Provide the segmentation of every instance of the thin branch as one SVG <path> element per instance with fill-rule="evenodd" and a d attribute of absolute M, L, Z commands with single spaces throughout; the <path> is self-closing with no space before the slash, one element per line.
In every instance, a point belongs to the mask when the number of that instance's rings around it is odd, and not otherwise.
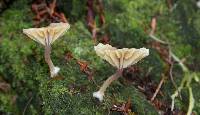
<path fill-rule="evenodd" d="M 173 78 L 173 73 L 172 75 L 173 67 L 174 64 L 172 63 L 170 67 L 170 73 L 169 73 L 171 81 L 172 81 L 172 83 L 176 90 L 177 90 L 179 89 L 178 88 Z M 178 96 L 179 94 L 180 99 L 182 99 L 180 92 L 178 91 Z"/>
<path fill-rule="evenodd" d="M 154 40 L 160 43 L 164 44 L 168 44 L 168 43 L 159 39 L 155 36 L 151 34 L 149 36 Z"/>
<path fill-rule="evenodd" d="M 172 57 L 175 61 L 179 63 L 179 64 L 183 70 L 184 71 L 188 71 L 188 68 L 182 63 L 181 59 L 179 59 L 170 49 L 169 52 Z M 169 45 L 170 44 L 166 42 L 161 40 L 160 39 L 153 35 L 149 35 L 150 37 L 151 38 L 156 41 L 160 43 Z"/>
<path fill-rule="evenodd" d="M 170 78 L 171 81 L 176 90 L 178 90 L 177 86 L 174 81 L 172 73 L 173 67 L 172 57 L 175 61 L 177 61 L 181 60 L 176 57 L 176 59 L 174 59 L 173 55 L 176 56 L 173 54 L 172 56 L 171 48 L 169 47 L 169 43 L 166 42 L 161 40 L 152 34 L 148 35 L 154 40 L 160 43 L 168 45 L 169 53 L 169 57 L 167 58 L 169 58 L 171 63 L 170 64 L 169 74 Z M 180 92 L 178 92 L 178 93 L 181 99 L 181 97 Z"/>
<path fill-rule="evenodd" d="M 154 94 L 151 99 L 151 101 L 153 101 L 157 95 L 160 90 L 160 87 L 161 89 L 163 82 L 164 84 L 165 76 L 163 75 L 161 80 Z"/>
<path fill-rule="evenodd" d="M 195 76 L 190 73 L 189 69 L 185 66 L 181 60 L 170 50 L 169 51 L 169 52 L 173 59 L 177 62 L 178 62 L 179 65 L 182 69 L 184 73 L 184 76 L 179 87 L 177 89 L 171 96 L 172 101 L 171 106 L 171 111 L 173 111 L 175 102 L 175 98 L 177 97 L 179 93 L 184 87 L 187 88 L 188 88 L 189 92 L 189 103 L 188 108 L 187 115 L 191 115 L 192 113 L 192 109 L 193 111 L 195 101 L 193 95 L 192 89 L 190 85 L 193 78 L 194 80 L 195 78 Z M 162 41 L 154 36 L 152 34 L 150 37 L 155 40 L 161 43 L 165 43 L 166 42 Z M 171 75 L 169 76 L 173 77 L 171 76 L 172 74 L 172 70 L 170 70 L 171 72 L 170 71 Z"/>
<path fill-rule="evenodd" d="M 170 53 L 174 60 L 178 62 L 184 72 L 187 72 L 188 70 L 188 69 L 182 62 L 174 53 L 170 51 Z"/>

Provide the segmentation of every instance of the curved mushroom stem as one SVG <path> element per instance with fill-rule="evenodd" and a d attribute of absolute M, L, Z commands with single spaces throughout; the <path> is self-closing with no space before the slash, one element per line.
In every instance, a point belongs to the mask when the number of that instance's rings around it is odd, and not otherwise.
<path fill-rule="evenodd" d="M 55 67 L 52 61 L 50 56 L 51 52 L 51 47 L 49 41 L 48 40 L 44 43 L 46 43 L 45 46 L 45 60 L 48 65 L 50 70 L 50 74 L 52 74 L 49 76 L 53 77 L 56 76 L 60 69 L 59 67 Z"/>
<path fill-rule="evenodd" d="M 122 71 L 124 70 L 120 69 L 118 70 L 117 71 L 117 72 L 111 76 L 106 80 L 102 86 L 99 91 L 101 92 L 105 92 L 106 88 L 115 80 L 116 80 L 122 75 Z"/>
<path fill-rule="evenodd" d="M 105 92 L 107 87 L 115 80 L 116 80 L 122 75 L 123 69 L 118 69 L 116 73 L 109 77 L 104 83 L 99 90 L 99 91 L 93 93 L 93 97 L 95 97 L 99 99 L 101 102 L 103 100 L 104 92 Z"/>

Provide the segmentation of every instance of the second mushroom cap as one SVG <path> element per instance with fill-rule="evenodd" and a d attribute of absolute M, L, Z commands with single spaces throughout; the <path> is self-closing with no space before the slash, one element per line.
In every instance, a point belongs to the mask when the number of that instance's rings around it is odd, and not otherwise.
<path fill-rule="evenodd" d="M 149 49 L 143 48 L 138 49 L 132 48 L 126 48 L 118 49 L 108 44 L 105 45 L 101 43 L 98 44 L 98 45 L 94 47 L 95 50 L 98 56 L 99 56 L 103 59 L 107 61 L 112 65 L 115 67 L 117 67 L 119 69 L 125 68 L 132 65 L 136 63 L 143 58 L 149 55 Z"/>

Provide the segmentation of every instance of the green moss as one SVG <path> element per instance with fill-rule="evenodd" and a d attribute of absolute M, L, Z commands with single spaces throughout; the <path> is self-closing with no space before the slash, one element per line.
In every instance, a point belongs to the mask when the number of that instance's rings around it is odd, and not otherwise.
<path fill-rule="evenodd" d="M 105 99 L 102 103 L 97 102 L 92 96 L 93 92 L 98 90 L 99 86 L 111 75 L 115 72 L 114 68 L 95 54 L 94 48 L 94 44 L 92 40 L 91 35 L 87 28 L 84 20 L 86 12 L 85 1 L 83 3 L 73 0 L 59 3 L 62 11 L 67 12 L 67 16 L 70 16 L 71 27 L 67 33 L 53 44 L 51 57 L 56 66 L 60 66 L 61 70 L 59 76 L 65 79 L 60 80 L 58 79 L 50 79 L 48 67 L 44 60 L 44 47 L 22 34 L 22 28 L 32 28 L 32 15 L 30 9 L 29 1 L 25 0 L 18 0 L 7 10 L 0 16 L 0 24 L 1 28 L 0 33 L 0 75 L 11 84 L 11 93 L 0 94 L 0 112 L 7 113 L 14 113 L 21 114 L 30 98 L 32 99 L 25 113 L 40 114 L 61 114 L 84 115 L 100 115 L 108 113 L 113 104 L 118 103 L 125 103 L 130 96 L 132 107 L 132 111 L 137 114 L 142 115 L 155 115 L 159 113 L 156 110 L 148 101 L 145 96 L 138 91 L 132 84 L 128 86 L 123 84 L 120 80 L 113 82 L 106 92 Z M 179 21 L 179 15 L 181 10 L 190 8 L 192 7 L 185 5 L 189 2 L 177 2 L 179 9 L 175 10 L 174 13 L 169 13 L 164 1 L 160 0 L 156 1 L 137 0 L 133 1 L 129 0 L 104 0 L 106 24 L 104 28 L 100 28 L 100 33 L 109 33 L 112 45 L 120 48 L 125 47 L 148 47 L 148 41 L 150 41 L 148 34 L 150 30 L 149 25 L 152 16 L 159 14 L 158 18 L 156 36 L 170 43 L 173 52 L 180 57 L 183 58 L 194 53 L 194 47 L 199 47 L 199 42 L 186 42 L 191 40 L 192 36 L 188 33 L 184 35 L 185 28 L 179 29 L 186 23 L 188 27 L 196 23 L 194 29 L 198 30 L 198 11 L 192 10 L 194 14 L 186 13 L 185 15 L 193 18 L 192 22 L 188 22 L 190 19 Z M 154 49 L 150 49 L 150 56 L 136 65 L 142 68 L 143 72 L 140 77 L 144 77 L 147 71 L 151 69 L 150 75 L 152 80 L 156 83 L 160 81 L 164 66 L 164 64 L 162 60 Z M 66 62 L 65 57 L 67 52 L 71 52 L 76 59 L 89 62 L 89 67 L 94 73 L 94 81 L 89 81 L 86 75 L 80 71 L 79 64 L 73 59 Z M 158 96 L 159 99 L 163 99 L 168 103 L 171 103 L 170 96 L 174 89 L 170 81 L 166 81 L 161 90 L 165 96 L 164 97 Z M 200 108 L 199 93 L 195 91 L 199 89 L 199 84 L 194 84 L 194 95 L 196 101 L 194 110 L 198 115 Z M 175 65 L 174 70 L 174 78 L 176 83 L 179 84 L 183 74 L 180 68 Z M 176 100 L 176 107 L 185 111 L 187 108 L 187 104 L 181 100 Z M 195 57 L 190 56 L 185 64 L 196 64 L 193 60 L 200 60 Z M 10 103 L 13 95 L 17 95 L 17 100 L 15 104 Z M 61 7 L 67 3 L 68 8 Z M 182 94 L 187 97 L 187 91 Z M 196 67 L 195 70 L 198 71 L 200 67 Z M 116 112 L 111 112 L 111 114 L 116 114 Z"/>

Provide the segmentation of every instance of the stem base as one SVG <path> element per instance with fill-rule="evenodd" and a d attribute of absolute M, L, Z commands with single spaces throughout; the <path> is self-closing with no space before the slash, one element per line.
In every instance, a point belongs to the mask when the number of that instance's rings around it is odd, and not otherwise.
<path fill-rule="evenodd" d="M 103 93 L 99 91 L 93 93 L 93 97 L 100 99 L 98 100 L 102 102 L 103 100 L 104 93 Z"/>

